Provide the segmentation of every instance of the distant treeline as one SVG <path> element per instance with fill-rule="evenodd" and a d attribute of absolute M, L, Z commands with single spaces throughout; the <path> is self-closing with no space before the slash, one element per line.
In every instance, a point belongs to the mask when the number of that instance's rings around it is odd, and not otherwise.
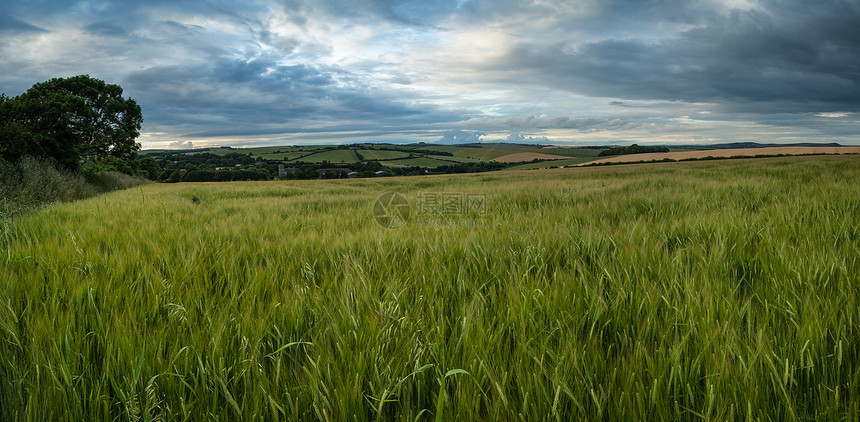
<path fill-rule="evenodd" d="M 401 147 L 400 148 L 394 147 L 387 147 L 376 145 L 374 145 L 372 149 L 374 150 L 389 151 L 395 151 L 409 153 L 413 153 L 429 155 L 444 156 L 449 156 L 453 157 L 455 155 L 453 153 L 444 151 L 439 151 L 431 149 L 417 148 L 413 148 L 409 149 Z M 361 144 L 357 144 L 352 146 L 355 148 L 360 148 Z"/>
<path fill-rule="evenodd" d="M 810 153 L 801 155 L 787 154 L 767 154 L 745 155 L 721 156 L 714 156 L 696 157 L 677 159 L 667 158 L 635 161 L 601 162 L 590 162 L 581 164 L 581 166 L 586 167 L 610 166 L 617 165 L 623 165 L 635 163 L 661 163 L 678 162 L 701 161 L 724 160 L 750 159 L 808 156 L 844 155 L 859 155 L 856 153 L 844 153 L 838 154 L 816 153 Z"/>
<path fill-rule="evenodd" d="M 605 150 L 600 152 L 598 156 L 612 156 L 633 154 L 646 153 L 651 153 L 670 152 L 669 148 L 662 146 L 641 146 L 634 144 L 629 146 L 615 147 Z"/>
<path fill-rule="evenodd" d="M 165 163 L 170 162 L 182 163 L 183 166 L 190 165 L 216 167 L 242 165 L 249 165 L 254 164 L 256 160 L 247 154 L 242 154 L 233 152 L 222 155 L 204 152 L 202 153 L 183 154 L 169 153 L 158 157 L 158 161 Z M 162 167 L 172 167 L 166 164 Z"/>
<path fill-rule="evenodd" d="M 298 180 L 326 178 L 347 178 L 347 173 L 334 171 L 321 173 L 317 170 L 335 168 L 346 168 L 355 173 L 353 177 L 365 178 L 387 176 L 404 176 L 451 173 L 471 173 L 498 170 L 509 166 L 512 164 L 486 161 L 467 163 L 455 163 L 430 169 L 416 166 L 404 167 L 387 167 L 376 161 L 372 161 L 344 164 L 324 161 L 320 163 L 294 163 L 284 164 L 288 170 L 287 174 L 280 175 L 278 169 L 280 162 L 276 160 L 268 160 L 239 153 L 231 153 L 220 155 L 208 153 L 179 154 L 170 152 L 151 154 L 146 158 L 147 162 L 157 163 L 160 169 L 152 179 L 161 182 L 199 182 L 248 181 L 286 179 Z"/>
<path fill-rule="evenodd" d="M 165 178 L 160 178 L 159 181 L 171 183 L 176 182 L 210 182 L 215 181 L 219 182 L 228 181 L 248 181 L 269 180 L 272 178 L 270 173 L 263 169 L 251 169 L 249 170 L 242 169 L 238 170 L 192 170 L 188 171 L 182 170 L 173 170 L 162 174 Z"/>

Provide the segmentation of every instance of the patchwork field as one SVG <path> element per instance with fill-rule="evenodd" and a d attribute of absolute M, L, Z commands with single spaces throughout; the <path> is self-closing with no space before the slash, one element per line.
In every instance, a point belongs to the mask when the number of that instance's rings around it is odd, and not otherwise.
<path fill-rule="evenodd" d="M 377 163 L 391 168 L 421 167 L 429 170 L 444 166 L 492 161 L 504 163 L 528 162 L 537 159 L 569 159 L 573 157 L 594 157 L 603 149 L 597 148 L 580 148 L 574 149 L 498 143 L 487 143 L 483 144 L 453 145 L 415 144 L 406 145 L 382 144 L 259 147 L 249 148 L 211 148 L 198 151 L 178 151 L 179 158 L 168 151 L 149 151 L 144 154 L 154 157 L 162 157 L 162 163 L 180 162 L 183 155 L 207 153 L 223 156 L 230 154 L 251 157 L 252 161 L 260 159 L 269 162 L 294 167 L 306 164 L 321 164 L 327 162 L 326 166 L 347 166 L 359 163 Z M 226 165 L 211 165 L 212 169 Z M 181 166 L 173 166 L 180 170 L 186 168 Z"/>
<path fill-rule="evenodd" d="M 769 156 L 784 155 L 834 154 L 860 154 L 860 147 L 765 147 L 761 148 L 717 149 L 672 152 L 664 153 L 650 153 L 623 155 L 591 161 L 589 164 L 660 161 L 665 159 L 680 160 L 700 159 L 708 157 L 753 157 L 759 155 Z"/>
<path fill-rule="evenodd" d="M 453 160 L 452 161 L 425 157 L 416 158 L 397 160 L 385 161 L 381 164 L 388 166 L 396 166 L 409 167 L 414 166 L 430 168 L 455 164 Z"/>
<path fill-rule="evenodd" d="M 609 148 L 597 146 L 574 147 L 497 143 L 456 145 L 412 144 L 407 145 L 385 144 L 373 144 L 326 146 L 291 146 L 224 149 L 211 149 L 179 153 L 192 155 L 205 152 L 223 156 L 229 154 L 247 156 L 254 160 L 261 159 L 269 163 L 283 164 L 289 167 L 300 167 L 307 164 L 327 167 L 336 166 L 346 167 L 374 163 L 391 168 L 419 167 L 431 172 L 443 166 L 488 162 L 512 164 L 508 169 L 537 169 L 564 166 L 645 162 L 667 160 L 691 160 L 711 157 L 716 158 L 734 157 L 818 154 L 860 154 L 860 147 L 811 146 L 753 147 L 730 149 L 707 149 L 703 146 L 671 147 L 669 153 L 645 153 L 622 155 L 600 158 L 599 154 Z M 161 162 L 165 170 L 183 170 L 188 166 L 170 165 L 182 160 L 174 155 L 164 158 Z M 211 169 L 229 167 L 231 163 L 203 164 Z M 147 152 L 147 154 L 156 157 L 166 152 Z M 532 163 L 535 159 L 548 162 Z M 249 165 L 244 160 L 238 164 Z M 748 142 L 748 146 L 757 145 Z"/>
<path fill-rule="evenodd" d="M 376 150 L 361 150 L 357 152 L 359 152 L 365 160 L 386 160 L 406 158 L 410 155 L 406 152 L 402 151 Z"/>
<path fill-rule="evenodd" d="M 536 159 L 541 160 L 561 160 L 570 158 L 569 156 L 565 156 L 532 152 L 521 152 L 519 153 L 507 154 L 493 159 L 492 161 L 509 163 L 513 163 L 531 161 Z"/>
<path fill-rule="evenodd" d="M 593 158 L 570 158 L 555 160 L 542 161 L 534 163 L 524 163 L 506 168 L 505 170 L 531 170 L 551 168 L 554 167 L 569 166 L 583 163 L 593 161 Z"/>
<path fill-rule="evenodd" d="M 606 148 L 598 148 L 594 147 L 590 148 L 584 147 L 568 147 L 548 146 L 544 146 L 540 152 L 549 154 L 569 156 L 570 157 L 597 157 L 599 153 Z"/>
<path fill-rule="evenodd" d="M 354 151 L 346 149 L 338 149 L 340 150 L 322 151 L 296 159 L 304 162 L 319 163 L 326 161 L 332 163 L 351 163 L 358 162 L 359 160 Z"/>
<path fill-rule="evenodd" d="M 154 184 L 48 208 L 0 223 L 0 420 L 700 420 L 858 420 L 860 408 L 860 156 L 810 156 L 414 177 L 336 180 Z M 385 192 L 401 193 L 410 211 L 398 229 L 383 228 L 375 201 Z"/>

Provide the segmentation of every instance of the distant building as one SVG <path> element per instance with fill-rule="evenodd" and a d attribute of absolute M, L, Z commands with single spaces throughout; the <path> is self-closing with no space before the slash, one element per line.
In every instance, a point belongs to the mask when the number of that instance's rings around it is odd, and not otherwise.
<path fill-rule="evenodd" d="M 352 177 L 358 173 L 348 168 L 323 168 L 316 170 L 320 178 L 323 178 L 324 175 L 329 172 L 334 173 L 339 175 L 344 173 L 348 177 Z"/>
<path fill-rule="evenodd" d="M 376 175 L 379 176 L 388 176 L 391 174 L 388 172 L 383 170 L 380 170 L 373 173 Z"/>
<path fill-rule="evenodd" d="M 289 167 L 284 167 L 286 166 L 282 164 L 278 164 L 278 174 L 281 176 L 294 173 L 297 171 L 297 168 Z"/>

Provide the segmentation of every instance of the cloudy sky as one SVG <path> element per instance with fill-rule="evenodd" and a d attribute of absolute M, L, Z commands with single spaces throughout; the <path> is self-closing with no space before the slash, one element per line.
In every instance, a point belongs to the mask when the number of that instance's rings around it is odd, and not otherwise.
<path fill-rule="evenodd" d="M 196 146 L 366 142 L 465 142 L 502 140 L 567 144 L 626 144 L 633 143 L 696 144 L 744 141 L 860 143 L 860 0 L 378 0 L 184 1 L 180 0 L 114 1 L 0 0 L 0 91 L 15 97 L 37 82 L 85 73 L 120 86 L 143 107 L 144 123 L 140 140 L 147 149 L 192 142 Z"/>

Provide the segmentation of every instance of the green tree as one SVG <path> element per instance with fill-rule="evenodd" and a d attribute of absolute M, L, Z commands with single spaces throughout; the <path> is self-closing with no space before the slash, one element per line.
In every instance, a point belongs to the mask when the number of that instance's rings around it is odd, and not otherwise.
<path fill-rule="evenodd" d="M 180 181 L 182 177 L 182 173 L 178 170 L 173 170 L 168 179 L 167 180 L 168 183 L 175 183 Z"/>
<path fill-rule="evenodd" d="M 134 171 L 136 175 L 147 178 L 151 180 L 156 180 L 161 171 L 161 169 L 157 162 L 151 157 L 140 157 L 133 162 Z"/>
<path fill-rule="evenodd" d="M 16 161 L 24 155 L 40 155 L 37 146 L 38 143 L 33 134 L 29 132 L 23 124 L 13 117 L 18 114 L 18 103 L 4 94 L 0 94 L 0 157 L 10 161 Z"/>
<path fill-rule="evenodd" d="M 65 167 L 76 169 L 82 163 L 111 157 L 129 160 L 133 160 L 141 145 L 136 142 L 143 119 L 141 109 L 133 99 L 122 97 L 123 88 L 85 75 L 66 78 L 57 78 L 37 84 L 16 98 L 3 97 L 0 101 L 0 157 L 13 160 L 23 155 L 30 155 L 52 158 Z"/>

